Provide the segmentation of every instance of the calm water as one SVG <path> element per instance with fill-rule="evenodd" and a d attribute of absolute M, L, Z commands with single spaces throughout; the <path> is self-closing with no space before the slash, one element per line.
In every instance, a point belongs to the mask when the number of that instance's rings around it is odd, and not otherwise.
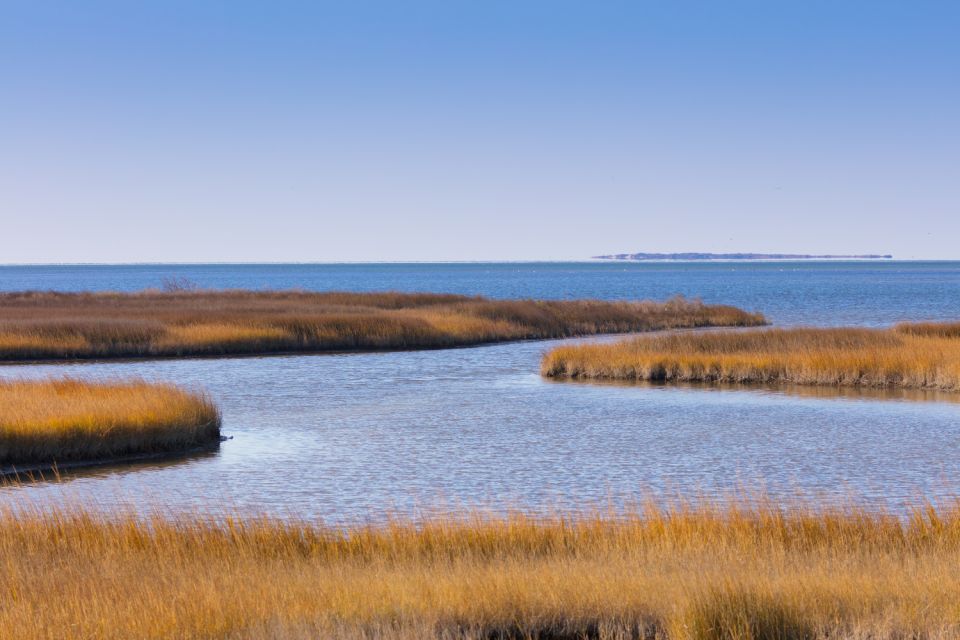
<path fill-rule="evenodd" d="M 518 297 L 550 298 L 661 299 L 677 294 L 764 311 L 774 322 L 817 324 L 840 323 L 877 325 L 905 319 L 960 318 L 960 262 L 814 262 L 728 263 L 579 263 L 266 265 L 0 266 L 0 291 L 31 289 L 80 290 L 132 290 L 160 286 L 165 279 L 183 278 L 209 288 L 302 288 L 310 290 L 385 290 L 451 292 L 503 298 Z"/>
<path fill-rule="evenodd" d="M 541 354 L 557 343 L 531 342 L 465 349 L 399 353 L 0 367 L 3 378 L 66 375 L 82 377 L 138 376 L 173 380 L 207 389 L 224 408 L 224 433 L 234 437 L 213 454 L 172 462 L 99 469 L 67 475 L 62 483 L 38 483 L 0 490 L 0 501 L 16 495 L 45 502 L 87 500 L 107 508 L 123 503 L 146 509 L 229 508 L 348 521 L 444 505 L 575 509 L 646 494 L 715 493 L 761 488 L 777 497 L 799 493 L 857 497 L 894 505 L 921 497 L 936 498 L 956 494 L 960 457 L 960 405 L 948 396 L 862 394 L 791 390 L 599 385 L 543 381 L 536 372 Z M 293 265 L 0 267 L 0 289 L 135 289 L 159 285 L 164 277 L 186 277 L 204 286 L 328 289 L 450 291 L 495 296 L 634 298 L 661 298 L 678 293 L 763 311 L 777 323 L 881 325 L 904 319 L 960 319 L 960 263 L 932 263 Z"/>

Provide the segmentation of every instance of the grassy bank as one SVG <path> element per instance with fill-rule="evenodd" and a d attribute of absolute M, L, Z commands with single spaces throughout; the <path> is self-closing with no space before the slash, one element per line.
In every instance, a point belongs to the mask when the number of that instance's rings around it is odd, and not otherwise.
<path fill-rule="evenodd" d="M 129 357 L 147 357 L 430 348 L 460 346 L 502 341 L 690 327 L 762 325 L 763 317 L 726 306 L 707 305 L 678 298 L 665 302 L 638 302 L 498 300 L 453 295 L 374 293 L 257 292 L 236 290 L 120 293 L 57 293 L 29 292 L 0 294 L 0 361 Z"/>
<path fill-rule="evenodd" d="M 205 397 L 168 384 L 154 384 L 140 381 L 94 383 L 65 379 L 57 380 L 0 382 L 0 468 L 59 462 L 102 460 L 131 455 L 179 451 L 219 441 L 220 418 L 217 408 Z"/>
<path fill-rule="evenodd" d="M 106 518 L 81 512 L 0 514 L 0 635 L 25 640 L 36 638 L 657 638 L 701 640 L 785 640 L 823 638 L 953 638 L 960 630 L 960 512 L 955 508 L 919 510 L 908 520 L 857 510 L 804 511 L 754 507 L 705 508 L 649 509 L 622 517 L 441 519 L 417 526 L 401 521 L 385 527 L 340 530 L 261 519 L 208 522 L 198 518 Z"/>
<path fill-rule="evenodd" d="M 636 337 L 615 343 L 566 346 L 553 349 L 542 360 L 542 373 L 547 376 L 603 379 L 740 383 L 789 383 L 793 384 L 930 389 L 960 391 L 960 324 L 954 323 L 901 324 L 889 329 L 865 329 L 847 328 L 821 329 L 805 328 Z"/>

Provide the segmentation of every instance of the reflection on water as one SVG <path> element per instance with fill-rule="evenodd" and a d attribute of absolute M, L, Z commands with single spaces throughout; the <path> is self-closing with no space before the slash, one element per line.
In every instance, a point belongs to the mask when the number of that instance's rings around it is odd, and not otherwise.
<path fill-rule="evenodd" d="M 5 475 L 0 476 L 0 486 L 14 487 L 36 483 L 49 482 L 64 484 L 79 478 L 106 478 L 118 472 L 129 472 L 147 468 L 158 469 L 180 466 L 216 456 L 220 449 L 220 442 L 213 446 L 207 447 L 202 450 L 179 454 L 174 453 L 155 456 L 145 456 L 141 458 L 132 458 L 123 462 L 112 462 L 75 467 L 61 467 L 32 471 L 18 470 L 14 468 L 4 469 Z"/>
<path fill-rule="evenodd" d="M 763 384 L 712 383 L 708 382 L 674 382 L 631 380 L 603 380 L 553 378 L 548 381 L 560 384 L 580 384 L 625 387 L 637 387 L 656 388 L 669 387 L 707 392 L 714 391 L 727 392 L 731 391 L 750 392 L 774 395 L 778 394 L 808 398 L 877 401 L 899 401 L 960 403 L 960 393 L 930 389 L 918 389 L 895 387 L 855 387 L 835 385 Z"/>
<path fill-rule="evenodd" d="M 537 375 L 540 356 L 557 343 L 529 342 L 444 351 L 222 359 L 0 366 L 0 377 L 45 377 L 54 375 L 101 378 L 134 375 L 206 388 L 223 409 L 225 435 L 234 437 L 212 455 L 67 473 L 63 483 L 34 483 L 0 490 L 0 502 L 26 499 L 44 504 L 84 502 L 107 510 L 120 508 L 194 510 L 228 509 L 344 521 L 379 517 L 386 512 L 409 514 L 430 505 L 499 506 L 570 510 L 643 495 L 720 494 L 739 488 L 777 496 L 816 495 L 859 498 L 889 503 L 954 495 L 960 463 L 960 414 L 955 402 L 919 402 L 909 393 L 892 400 L 873 391 L 796 388 L 707 389 L 689 386 L 553 383 Z"/>

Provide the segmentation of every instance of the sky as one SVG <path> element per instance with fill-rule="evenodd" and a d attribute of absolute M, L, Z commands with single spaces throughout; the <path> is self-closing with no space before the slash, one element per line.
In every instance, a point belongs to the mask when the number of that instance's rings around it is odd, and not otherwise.
<path fill-rule="evenodd" d="M 0 0 L 0 263 L 99 262 L 565 260 L 618 252 L 729 251 L 818 253 L 892 253 L 898 258 L 960 259 L 960 3 L 919 1 L 529 1 L 291 2 Z"/>

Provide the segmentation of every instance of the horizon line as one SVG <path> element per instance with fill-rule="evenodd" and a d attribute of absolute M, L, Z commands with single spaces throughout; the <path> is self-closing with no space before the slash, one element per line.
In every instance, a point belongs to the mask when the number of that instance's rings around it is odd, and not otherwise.
<path fill-rule="evenodd" d="M 0 267 L 87 266 L 197 266 L 218 265 L 222 266 L 299 265 L 342 265 L 443 264 L 554 264 L 577 263 L 608 264 L 682 263 L 768 263 L 797 262 L 801 263 L 834 262 L 862 262 L 879 263 L 902 262 L 960 262 L 960 258 L 869 258 L 842 257 L 838 258 L 770 258 L 748 259 L 725 258 L 707 259 L 651 259 L 639 260 L 602 258 L 568 259 L 461 260 L 378 260 L 292 261 L 169 261 L 67 262 L 18 262 L 0 263 Z"/>

